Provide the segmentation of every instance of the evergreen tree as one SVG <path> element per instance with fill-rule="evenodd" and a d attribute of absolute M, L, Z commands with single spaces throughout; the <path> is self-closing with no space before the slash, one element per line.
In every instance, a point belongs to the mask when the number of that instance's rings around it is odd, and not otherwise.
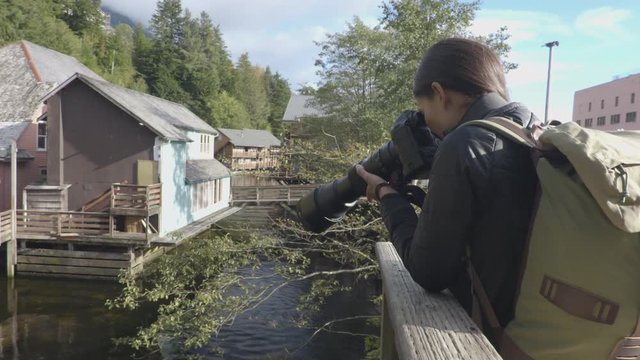
<path fill-rule="evenodd" d="M 215 117 L 212 125 L 216 127 L 236 129 L 248 128 L 252 127 L 251 119 L 249 114 L 242 103 L 235 98 L 231 96 L 225 91 L 222 91 L 212 103 L 212 107 Z"/>
<path fill-rule="evenodd" d="M 182 14 L 181 0 L 162 0 L 158 2 L 156 11 L 153 15 L 150 24 L 155 37 L 152 48 L 149 55 L 153 66 L 151 73 L 146 76 L 151 92 L 155 95 L 188 105 L 191 101 L 189 94 L 182 88 L 183 72 L 183 55 L 180 46 L 183 41 L 185 18 Z"/>
<path fill-rule="evenodd" d="M 282 119 L 291 94 L 288 82 L 278 73 L 272 74 L 271 69 L 267 67 L 264 74 L 264 78 L 270 109 L 268 120 L 270 124 L 272 133 L 277 136 L 281 136 L 284 130 L 283 127 Z"/>
<path fill-rule="evenodd" d="M 269 104 L 267 97 L 266 88 L 263 80 L 264 72 L 263 70 L 252 65 L 250 61 L 247 53 L 243 53 L 239 59 L 236 68 L 236 77 L 235 96 L 246 108 L 251 118 L 252 128 L 265 129 L 269 128 L 268 118 L 270 113 Z"/>
<path fill-rule="evenodd" d="M 98 33 L 101 31 L 104 19 L 100 11 L 100 0 L 55 0 L 60 6 L 59 16 L 69 27 L 73 32 L 79 35 L 84 35 L 90 33 Z"/>

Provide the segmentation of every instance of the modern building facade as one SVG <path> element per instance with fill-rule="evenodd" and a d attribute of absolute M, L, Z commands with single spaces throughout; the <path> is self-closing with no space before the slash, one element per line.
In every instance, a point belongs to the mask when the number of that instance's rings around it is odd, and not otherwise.
<path fill-rule="evenodd" d="M 581 90 L 577 91 L 574 96 L 574 103 L 572 120 L 585 127 L 594 129 L 611 131 L 616 130 L 640 130 L 640 119 L 638 118 L 640 111 L 640 73 L 639 73 Z"/>

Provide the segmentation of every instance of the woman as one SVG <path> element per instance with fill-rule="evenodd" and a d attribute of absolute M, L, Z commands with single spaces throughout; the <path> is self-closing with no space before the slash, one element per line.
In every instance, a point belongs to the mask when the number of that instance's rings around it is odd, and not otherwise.
<path fill-rule="evenodd" d="M 453 38 L 439 42 L 429 49 L 418 67 L 413 86 L 415 98 L 428 126 L 441 140 L 430 174 L 428 194 L 418 217 L 408 201 L 381 178 L 365 171 L 361 166 L 357 167 L 358 174 L 367 182 L 367 197 L 380 200 L 383 217 L 394 245 L 414 280 L 427 290 L 435 293 L 449 288 L 466 310 L 471 314 L 472 302 L 471 287 L 467 267 L 467 253 L 502 326 L 506 325 L 514 317 L 514 301 L 524 244 L 528 231 L 536 185 L 536 177 L 528 149 L 484 128 L 460 125 L 468 121 L 496 116 L 507 117 L 523 127 L 538 121 L 528 109 L 520 104 L 507 102 L 508 98 L 502 64 L 489 47 L 471 40 Z"/>

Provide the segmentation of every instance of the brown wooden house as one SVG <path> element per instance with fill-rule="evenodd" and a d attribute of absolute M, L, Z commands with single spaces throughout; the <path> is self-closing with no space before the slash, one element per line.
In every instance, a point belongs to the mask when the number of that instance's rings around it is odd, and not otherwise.
<path fill-rule="evenodd" d="M 279 162 L 281 141 L 268 131 L 264 130 L 248 129 L 226 129 L 218 128 L 220 134 L 215 143 L 215 149 L 216 157 L 226 164 L 234 171 L 246 171 L 268 169 L 274 169 L 279 166 Z"/>
<path fill-rule="evenodd" d="M 95 79 L 101 79 L 101 77 L 72 57 L 24 40 L 0 47 L 0 212 L 10 208 L 10 153 L 9 148 L 12 141 L 17 142 L 18 156 L 18 206 L 23 203 L 22 191 L 29 184 L 41 184 L 46 181 L 48 144 L 47 139 L 47 107 L 41 99 L 50 91 L 75 73 L 79 73 Z"/>

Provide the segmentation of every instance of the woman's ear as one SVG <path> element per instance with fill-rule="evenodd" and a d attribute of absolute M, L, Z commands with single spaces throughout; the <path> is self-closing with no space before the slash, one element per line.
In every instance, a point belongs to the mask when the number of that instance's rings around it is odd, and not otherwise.
<path fill-rule="evenodd" d="M 445 109 L 448 98 L 447 100 L 447 95 L 444 89 L 440 83 L 438 82 L 432 82 L 431 87 L 433 91 L 434 95 L 434 99 L 441 104 L 444 109 Z"/>

